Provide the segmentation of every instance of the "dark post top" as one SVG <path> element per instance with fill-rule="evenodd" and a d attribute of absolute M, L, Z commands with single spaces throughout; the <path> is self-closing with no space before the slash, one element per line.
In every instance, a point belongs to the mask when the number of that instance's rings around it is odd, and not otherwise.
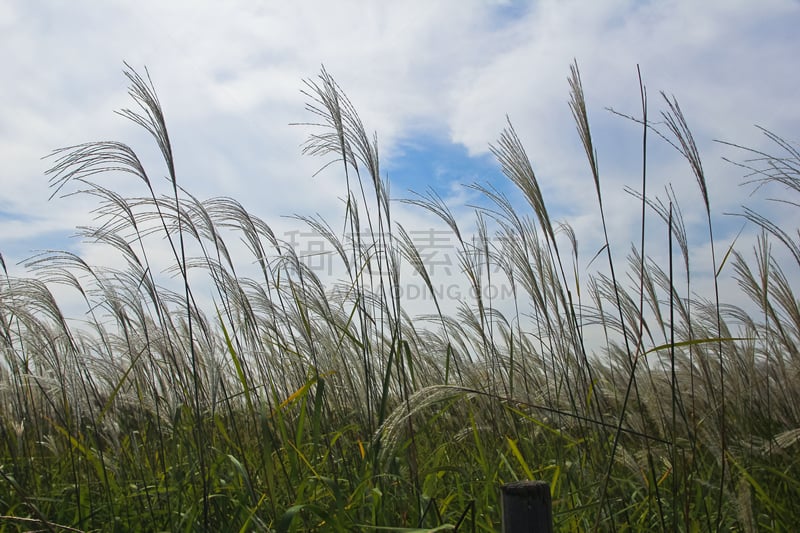
<path fill-rule="evenodd" d="M 549 485 L 542 481 L 521 481 L 506 484 L 501 487 L 502 497 L 502 533 L 553 533 L 552 505 Z"/>

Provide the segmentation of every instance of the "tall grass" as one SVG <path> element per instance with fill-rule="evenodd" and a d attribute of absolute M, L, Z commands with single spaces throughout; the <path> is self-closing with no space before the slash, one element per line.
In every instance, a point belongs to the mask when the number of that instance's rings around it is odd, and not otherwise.
<path fill-rule="evenodd" d="M 0 278 L 1 390 L 0 529 L 226 531 L 361 530 L 407 527 L 492 531 L 499 529 L 498 487 L 501 483 L 532 477 L 550 482 L 558 530 L 789 530 L 798 522 L 800 413 L 800 310 L 791 286 L 800 265 L 800 234 L 748 209 L 743 216 L 764 230 L 755 250 L 729 249 L 723 259 L 713 256 L 716 295 L 710 300 L 694 294 L 686 225 L 671 189 L 665 199 L 647 194 L 648 132 L 672 144 L 687 160 L 700 189 L 713 251 L 712 206 L 700 157 L 677 101 L 664 97 L 663 132 L 648 120 L 647 92 L 641 83 L 642 125 L 642 239 L 623 262 L 614 255 L 605 222 L 602 182 L 577 64 L 570 74 L 571 105 L 597 194 L 608 267 L 581 281 L 576 234 L 567 224 L 555 224 L 521 140 L 510 123 L 491 150 L 528 207 L 491 186 L 472 185 L 486 200 L 476 211 L 476 236 L 470 237 L 443 200 L 432 191 L 405 201 L 437 216 L 452 233 L 463 281 L 475 297 L 449 313 L 434 286 L 434 276 L 410 230 L 395 222 L 375 138 L 368 135 L 351 102 L 327 71 L 305 85 L 311 114 L 316 118 L 304 150 L 344 175 L 347 187 L 341 225 L 306 216 L 296 219 L 326 241 L 340 275 L 334 282 L 323 277 L 263 221 L 230 197 L 199 200 L 181 186 L 162 109 L 150 79 L 127 69 L 135 109 L 120 113 L 150 133 L 163 158 L 168 182 L 157 183 L 132 148 L 118 142 L 96 142 L 67 147 L 52 154 L 51 186 L 97 199 L 95 226 L 79 228 L 80 235 L 114 253 L 118 267 L 96 266 L 67 251 L 45 251 L 27 261 L 29 276 Z M 800 155 L 790 143 L 767 131 L 780 154 L 757 153 L 745 164 L 757 180 L 800 192 Z M 436 309 L 432 316 L 412 317 L 399 287 L 408 277 L 423 281 Z M 727 261 L 756 314 L 723 302 L 716 287 Z M 106 175 L 123 173 L 142 183 L 142 196 L 124 197 L 103 185 Z M 83 302 L 84 314 L 67 319 L 53 292 L 64 286 Z M 512 287 L 512 301 L 496 301 L 484 288 L 498 282 Z M 660 226 L 665 241 L 644 243 L 645 221 Z M 655 263 L 644 246 L 670 250 L 668 265 Z M 586 342 L 588 328 L 601 329 L 605 342 L 597 347 Z M 778 263 L 775 247 L 788 248 L 788 262 Z M 164 248 L 172 265 L 160 272 Z M 198 296 L 213 292 L 208 306 Z"/>

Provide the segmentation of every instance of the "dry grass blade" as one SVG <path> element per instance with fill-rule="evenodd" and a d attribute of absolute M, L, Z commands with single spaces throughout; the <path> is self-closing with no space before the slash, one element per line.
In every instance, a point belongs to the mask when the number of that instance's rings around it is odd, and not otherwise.
<path fill-rule="evenodd" d="M 689 163 L 699 186 L 707 212 L 710 213 L 710 203 L 708 189 L 699 152 L 690 129 L 681 110 L 676 98 L 669 99 L 666 94 L 661 93 L 668 106 L 669 112 L 662 112 L 662 115 L 668 128 L 675 138 L 677 142 L 677 147 L 681 153 Z"/>

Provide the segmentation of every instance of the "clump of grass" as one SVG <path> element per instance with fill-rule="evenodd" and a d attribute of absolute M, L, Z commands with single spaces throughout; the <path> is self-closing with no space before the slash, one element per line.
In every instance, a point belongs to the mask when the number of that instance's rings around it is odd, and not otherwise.
<path fill-rule="evenodd" d="M 720 300 L 694 296 L 684 215 L 670 189 L 664 199 L 647 194 L 648 132 L 670 143 L 685 157 L 700 189 L 713 249 L 712 206 L 699 153 L 676 99 L 664 97 L 663 132 L 648 120 L 647 92 L 641 82 L 642 170 L 642 240 L 621 263 L 606 232 L 604 250 L 609 268 L 580 281 L 576 233 L 566 224 L 554 224 L 522 141 L 510 123 L 491 151 L 528 206 L 522 210 L 497 187 L 472 185 L 487 200 L 476 211 L 476 237 L 471 239 L 435 191 L 405 200 L 439 217 L 452 232 L 464 281 L 476 297 L 448 315 L 436 295 L 433 272 L 407 229 L 395 221 L 375 137 L 368 135 L 352 104 L 327 71 L 305 84 L 310 111 L 317 121 L 303 150 L 346 178 L 344 214 L 336 224 L 308 216 L 296 219 L 327 240 L 337 262 L 338 281 L 323 280 L 269 225 L 231 198 L 198 199 L 180 185 L 163 112 L 150 79 L 127 69 L 136 109 L 120 113 L 150 133 L 167 168 L 167 183 L 157 183 L 132 148 L 117 142 L 86 143 L 55 151 L 50 175 L 53 188 L 96 197 L 95 225 L 78 229 L 82 237 L 115 252 L 118 267 L 91 265 L 70 252 L 46 251 L 28 260 L 29 277 L 10 277 L 0 255 L 0 396 L 0 492 L 2 529 L 89 530 L 251 531 L 348 530 L 384 527 L 459 528 L 494 532 L 499 527 L 498 486 L 504 482 L 534 477 L 550 483 L 558 529 L 789 530 L 797 521 L 800 382 L 798 378 L 800 315 L 791 282 L 800 266 L 800 235 L 749 209 L 743 216 L 764 230 L 754 251 L 731 248 L 713 267 L 730 260 L 741 289 L 759 312 L 753 314 Z M 792 144 L 765 130 L 782 154 L 755 153 L 745 164 L 760 182 L 800 192 L 800 156 Z M 577 64 L 570 72 L 571 106 L 588 159 L 602 220 L 604 191 Z M 410 317 L 399 287 L 404 276 L 419 276 L 433 297 L 433 316 Z M 101 184 L 107 174 L 127 174 L 143 186 L 142 196 L 125 197 Z M 66 318 L 53 291 L 57 285 L 70 288 L 86 308 L 79 320 Z M 513 288 L 511 307 L 483 295 L 495 276 Z M 645 221 L 661 225 L 666 243 L 644 243 Z M 669 248 L 669 264 L 658 264 L 648 257 L 644 244 Z M 602 327 L 605 345 L 586 345 L 586 327 Z M 162 272 L 153 246 L 166 247 L 173 263 Z M 214 303 L 203 308 L 196 295 L 211 288 Z M 789 249 L 789 263 L 779 263 L 773 245 Z M 247 253 L 233 252 L 242 241 Z"/>

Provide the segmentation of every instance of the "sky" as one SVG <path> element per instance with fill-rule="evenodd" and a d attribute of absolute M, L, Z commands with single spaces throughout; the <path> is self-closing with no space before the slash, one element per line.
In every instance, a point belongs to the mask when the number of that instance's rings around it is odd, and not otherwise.
<path fill-rule="evenodd" d="M 343 177 L 334 166 L 316 175 L 326 161 L 302 155 L 302 143 L 313 130 L 298 124 L 314 120 L 305 108 L 304 79 L 315 79 L 323 65 L 351 99 L 368 130 L 377 132 L 382 165 L 395 200 L 431 188 L 441 194 L 460 220 L 471 221 L 478 196 L 465 185 L 475 182 L 496 185 L 524 210 L 524 205 L 488 151 L 510 120 L 527 150 L 553 218 L 573 225 L 581 247 L 580 270 L 591 271 L 590 260 L 602 245 L 594 184 L 568 106 L 570 64 L 579 64 L 598 156 L 612 245 L 623 254 L 638 237 L 640 206 L 624 187 L 641 188 L 641 127 L 609 111 L 641 115 L 637 67 L 646 86 L 650 119 L 666 108 L 660 91 L 677 98 L 696 139 L 707 175 L 718 248 L 723 251 L 734 241 L 747 254 L 759 231 L 738 217 L 743 205 L 766 207 L 782 226 L 797 227 L 797 212 L 764 200 L 781 192 L 743 185 L 745 171 L 722 159 L 742 160 L 748 155 L 716 140 L 773 150 L 757 124 L 795 142 L 800 128 L 800 108 L 797 104 L 800 2 L 793 0 L 707 0 L 506 1 L 493 0 L 285 2 L 243 1 L 49 1 L 5 0 L 0 3 L 0 47 L 3 69 L 0 99 L 0 251 L 13 274 L 25 273 L 19 262 L 41 249 L 69 249 L 100 263 L 104 254 L 71 237 L 76 226 L 92 224 L 92 198 L 51 196 L 45 172 L 53 160 L 42 158 L 54 149 L 87 141 L 112 139 L 130 143 L 161 174 L 152 144 L 141 131 L 113 111 L 131 106 L 123 61 L 142 73 L 147 68 L 164 109 L 175 153 L 179 183 L 200 199 L 230 195 L 285 236 L 298 228 L 292 214 L 342 217 Z M 648 155 L 648 190 L 659 195 L 669 183 L 681 202 L 696 253 L 709 255 L 699 190 L 690 169 L 673 149 L 651 136 Z M 408 229 L 424 232 L 438 224 L 428 214 L 399 202 L 392 207 Z M 142 193 L 134 182 L 108 180 L 120 192 Z M 664 242 L 649 250 L 663 260 Z"/>

